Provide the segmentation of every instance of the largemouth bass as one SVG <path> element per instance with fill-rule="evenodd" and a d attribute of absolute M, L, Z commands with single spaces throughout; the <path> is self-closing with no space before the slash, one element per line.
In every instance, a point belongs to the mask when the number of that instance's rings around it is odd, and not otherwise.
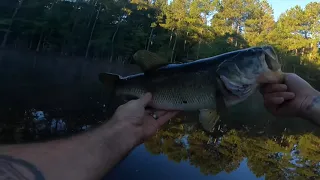
<path fill-rule="evenodd" d="M 110 73 L 103 73 L 99 74 L 100 81 L 107 86 L 112 86 L 116 95 L 134 99 L 143 96 L 146 92 L 151 92 L 153 96 L 150 106 L 154 108 L 166 110 L 199 111 L 199 120 L 203 128 L 207 131 L 211 132 L 219 119 L 219 115 L 224 109 L 239 103 L 245 100 L 258 89 L 257 78 L 263 74 L 269 74 L 277 76 L 281 75 L 281 66 L 275 51 L 271 46 L 262 46 L 244 49 L 231 52 L 212 57 L 202 59 L 187 63 L 179 64 L 171 64 L 155 54 L 144 50 L 139 51 L 133 56 L 136 64 L 140 66 L 144 73 L 141 73 L 124 77 Z"/>

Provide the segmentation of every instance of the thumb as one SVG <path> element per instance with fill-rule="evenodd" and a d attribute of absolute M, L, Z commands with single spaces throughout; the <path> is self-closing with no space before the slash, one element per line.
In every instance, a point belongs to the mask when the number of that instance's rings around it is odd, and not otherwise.
<path fill-rule="evenodd" d="M 281 72 L 269 71 L 266 72 L 262 74 L 257 78 L 257 82 L 260 83 L 282 83 L 284 82 L 284 78 L 285 74 Z"/>
<path fill-rule="evenodd" d="M 147 93 L 143 96 L 140 98 L 139 99 L 139 103 L 140 103 L 144 106 L 145 106 L 150 102 L 152 98 L 152 94 L 148 92 L 149 93 Z"/>

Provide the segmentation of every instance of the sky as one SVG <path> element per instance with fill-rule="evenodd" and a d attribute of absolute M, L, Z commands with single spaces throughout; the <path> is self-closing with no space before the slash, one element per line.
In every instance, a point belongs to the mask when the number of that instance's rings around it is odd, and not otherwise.
<path fill-rule="evenodd" d="M 301 6 L 304 9 L 307 4 L 311 2 L 315 2 L 320 1 L 320 0 L 267 0 L 271 5 L 274 11 L 274 19 L 277 21 L 281 13 L 283 13 L 287 10 L 297 5 Z M 172 0 L 168 0 L 169 4 Z"/>
<path fill-rule="evenodd" d="M 300 7 L 305 8 L 305 5 L 311 2 L 315 2 L 320 1 L 320 0 L 267 0 L 271 5 L 274 11 L 274 16 L 275 20 L 279 20 L 278 19 L 281 13 L 285 12 L 286 10 L 291 8 L 297 5 L 302 6 Z"/>

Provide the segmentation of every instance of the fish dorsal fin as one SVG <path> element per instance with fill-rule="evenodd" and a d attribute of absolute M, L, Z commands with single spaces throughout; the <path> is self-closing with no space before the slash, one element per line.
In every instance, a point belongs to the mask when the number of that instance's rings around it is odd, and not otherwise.
<path fill-rule="evenodd" d="M 220 118 L 220 117 L 216 109 L 201 109 L 199 115 L 199 121 L 202 126 L 204 129 L 205 130 L 209 132 L 213 132 L 216 124 Z"/>
<path fill-rule="evenodd" d="M 164 59 L 156 54 L 146 50 L 138 50 L 133 56 L 135 63 L 140 66 L 140 67 L 144 72 L 153 70 L 169 64 L 169 62 Z"/>

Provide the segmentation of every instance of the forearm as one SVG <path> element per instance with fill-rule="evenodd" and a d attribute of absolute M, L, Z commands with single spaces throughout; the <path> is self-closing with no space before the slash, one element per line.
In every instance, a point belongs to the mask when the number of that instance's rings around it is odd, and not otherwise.
<path fill-rule="evenodd" d="M 113 123 L 112 122 L 105 124 L 98 128 L 89 132 L 63 140 L 58 140 L 46 143 L 41 143 L 26 145 L 20 145 L 4 146 L 0 148 L 1 155 L 10 156 L 14 158 L 21 159 L 35 166 L 46 179 L 99 179 L 124 157 L 128 154 L 133 147 L 138 143 L 137 135 L 127 124 L 121 124 Z M 23 174 L 28 179 L 34 179 L 35 175 L 28 171 L 25 165 L 17 164 L 7 159 L 1 159 L 1 161 L 5 163 L 0 164 L 0 168 L 8 174 L 13 171 L 3 164 L 9 165 L 15 169 L 14 172 Z"/>

